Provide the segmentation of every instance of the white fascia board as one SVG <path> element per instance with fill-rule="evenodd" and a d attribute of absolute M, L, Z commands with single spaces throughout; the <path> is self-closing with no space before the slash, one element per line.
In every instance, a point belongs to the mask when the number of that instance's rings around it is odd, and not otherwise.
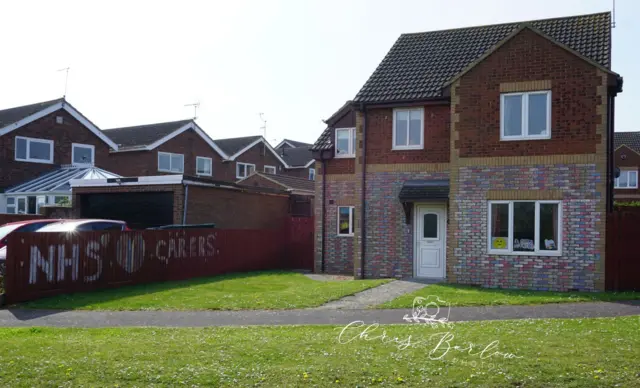
<path fill-rule="evenodd" d="M 64 103 L 60 102 L 31 115 L 20 120 L 14 123 L 8 125 L 0 129 L 0 136 L 4 135 L 12 131 L 48 115 L 62 108 Z"/>
<path fill-rule="evenodd" d="M 230 161 L 234 161 L 236 158 L 256 145 L 262 142 L 267 148 L 278 160 L 284 167 L 289 168 L 288 164 L 283 160 L 280 156 L 262 136 L 244 148 L 237 152 L 235 154 L 228 158 Z"/>
<path fill-rule="evenodd" d="M 64 110 L 67 112 L 84 126 L 92 132 L 104 142 L 117 152 L 118 149 L 118 145 L 105 135 L 103 131 L 98 128 L 70 105 L 71 104 L 65 103 L 61 103 Z"/>
<path fill-rule="evenodd" d="M 183 175 L 159 175 L 157 176 L 145 176 L 137 177 L 139 181 L 133 182 L 110 182 L 106 179 L 75 179 L 70 181 L 71 188 L 78 187 L 101 187 L 124 186 L 158 185 L 174 185 L 183 183 Z M 115 180 L 119 178 L 111 178 Z"/>

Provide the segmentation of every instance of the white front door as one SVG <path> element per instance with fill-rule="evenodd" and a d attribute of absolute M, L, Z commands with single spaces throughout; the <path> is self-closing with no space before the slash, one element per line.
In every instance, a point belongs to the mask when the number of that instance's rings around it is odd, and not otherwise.
<path fill-rule="evenodd" d="M 434 278 L 445 278 L 446 234 L 446 219 L 445 204 L 442 205 L 416 205 L 415 214 L 415 252 L 414 256 L 415 273 L 417 277 Z"/>

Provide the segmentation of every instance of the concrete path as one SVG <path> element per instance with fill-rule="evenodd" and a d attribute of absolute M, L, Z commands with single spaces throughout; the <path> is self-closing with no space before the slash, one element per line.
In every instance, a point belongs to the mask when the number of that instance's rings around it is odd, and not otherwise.
<path fill-rule="evenodd" d="M 51 326 L 56 327 L 121 327 L 138 326 L 183 327 L 271 325 L 329 324 L 344 325 L 357 320 L 372 323 L 376 322 L 385 324 L 404 323 L 403 316 L 412 312 L 406 309 L 384 310 L 359 310 L 339 309 L 329 310 L 317 309 L 270 311 L 214 311 L 184 312 L 136 311 L 124 312 L 38 310 L 13 309 L 0 311 L 0 326 L 11 327 Z M 451 308 L 448 321 L 466 321 L 541 318 L 575 318 L 608 317 L 637 315 L 640 323 L 640 300 L 630 302 L 613 302 L 552 304 L 533 306 L 463 307 Z"/>
<path fill-rule="evenodd" d="M 392 300 L 402 295 L 416 291 L 426 286 L 425 282 L 421 282 L 410 280 L 395 280 L 374 288 L 368 289 L 350 296 L 345 297 L 328 303 L 319 307 L 319 309 L 365 309 L 371 306 L 375 306 Z"/>

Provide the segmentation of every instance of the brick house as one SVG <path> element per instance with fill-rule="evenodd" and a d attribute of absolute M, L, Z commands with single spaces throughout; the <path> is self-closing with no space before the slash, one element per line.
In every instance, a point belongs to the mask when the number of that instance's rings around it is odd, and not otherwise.
<path fill-rule="evenodd" d="M 619 169 L 620 175 L 615 179 L 614 188 L 614 199 L 621 202 L 640 201 L 640 189 L 638 183 L 638 172 L 640 165 L 640 132 L 616 132 L 614 135 L 614 166 Z"/>
<path fill-rule="evenodd" d="M 604 290 L 606 213 L 611 203 L 614 96 L 622 89 L 622 78 L 611 70 L 611 22 L 609 12 L 589 15 L 401 35 L 355 98 L 326 120 L 327 128 L 312 147 L 319 171 L 316 183 L 316 270 L 370 278 L 389 277 L 418 277 L 444 279 L 448 282 L 495 287 L 553 290 Z"/>
<path fill-rule="evenodd" d="M 101 176 L 114 176 L 108 172 L 94 167 L 107 165 L 110 153 L 118 150 L 118 145 L 102 133 L 102 131 L 64 99 L 64 98 L 6 109 L 0 111 L 0 213 L 21 213 L 36 214 L 40 206 L 59 202 L 70 198 L 71 192 L 67 183 L 70 178 L 81 178 L 97 174 Z M 27 184 L 35 180 L 47 181 L 47 185 L 40 186 Z"/>

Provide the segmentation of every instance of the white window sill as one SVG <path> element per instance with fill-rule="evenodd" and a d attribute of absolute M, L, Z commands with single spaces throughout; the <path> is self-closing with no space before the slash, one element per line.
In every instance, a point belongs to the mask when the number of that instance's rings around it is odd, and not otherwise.
<path fill-rule="evenodd" d="M 351 158 L 355 158 L 355 154 L 344 154 L 340 155 L 335 155 L 335 158 L 346 158 L 344 159 Z"/>
<path fill-rule="evenodd" d="M 562 256 L 562 252 L 552 252 L 554 251 L 546 252 L 513 252 L 497 250 L 489 250 L 488 253 L 489 255 L 493 255 L 524 256 L 540 256 L 557 257 Z"/>
<path fill-rule="evenodd" d="M 543 136 L 501 136 L 500 140 L 503 141 L 519 141 L 538 140 L 547 140 L 551 139 L 551 135 L 545 135 Z"/>
<path fill-rule="evenodd" d="M 14 160 L 21 162 L 35 163 L 48 164 L 53 164 L 53 160 L 49 160 L 45 161 L 46 160 L 30 159 L 17 159 L 17 158 Z"/>
<path fill-rule="evenodd" d="M 177 174 L 183 174 L 183 171 L 178 171 L 168 170 L 158 169 L 158 172 L 170 173 Z"/>
<path fill-rule="evenodd" d="M 352 237 L 355 235 L 353 234 L 337 234 L 337 237 Z"/>
<path fill-rule="evenodd" d="M 637 186 L 635 187 L 614 187 L 614 189 L 621 190 L 634 190 L 638 188 Z"/>
<path fill-rule="evenodd" d="M 197 171 L 196 175 L 199 176 L 209 176 L 209 177 L 213 175 L 210 172 L 209 174 L 203 173 L 198 173 Z"/>
<path fill-rule="evenodd" d="M 396 151 L 413 150 L 423 150 L 425 146 L 421 145 L 417 146 L 396 146 L 392 147 L 392 151 Z"/>

